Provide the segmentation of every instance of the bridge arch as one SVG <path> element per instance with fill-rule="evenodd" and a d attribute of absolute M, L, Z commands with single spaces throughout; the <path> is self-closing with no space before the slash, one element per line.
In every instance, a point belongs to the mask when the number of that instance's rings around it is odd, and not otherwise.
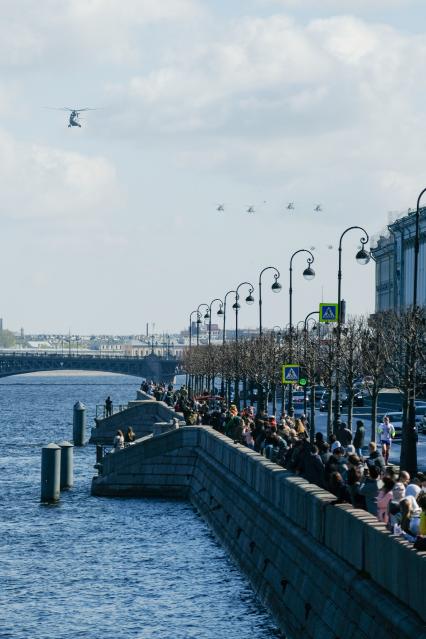
<path fill-rule="evenodd" d="M 174 359 L 168 359 L 152 355 L 145 357 L 134 357 L 69 354 L 65 355 L 58 353 L 39 352 L 33 353 L 21 352 L 0 353 L 0 378 L 21 374 L 64 370 L 75 371 L 79 370 L 84 371 L 115 373 L 167 382 L 172 381 L 178 369 L 179 362 Z"/>

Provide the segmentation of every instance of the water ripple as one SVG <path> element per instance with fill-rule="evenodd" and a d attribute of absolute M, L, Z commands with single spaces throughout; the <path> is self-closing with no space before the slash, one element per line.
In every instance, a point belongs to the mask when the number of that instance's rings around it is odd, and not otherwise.
<path fill-rule="evenodd" d="M 5 380 L 0 380 L 0 413 L 3 417 L 3 433 L 0 454 L 1 494 L 0 547 L 0 603 L 2 614 L 0 639 L 128 639 L 214 639 L 225 636 L 229 639 L 263 639 L 280 636 L 271 618 L 259 603 L 247 582 L 188 503 L 155 499 L 109 499 L 91 497 L 89 490 L 94 460 L 94 447 L 75 449 L 75 485 L 73 490 L 63 493 L 59 506 L 46 506 L 39 503 L 41 445 L 72 438 L 72 406 L 78 399 L 88 406 L 87 424 L 91 425 L 96 406 L 109 394 L 120 404 L 132 398 L 133 391 L 121 376 L 102 377 L 102 385 L 96 377 L 69 377 L 72 386 L 71 393 L 61 376 L 60 382 L 34 377 L 13 384 Z"/>

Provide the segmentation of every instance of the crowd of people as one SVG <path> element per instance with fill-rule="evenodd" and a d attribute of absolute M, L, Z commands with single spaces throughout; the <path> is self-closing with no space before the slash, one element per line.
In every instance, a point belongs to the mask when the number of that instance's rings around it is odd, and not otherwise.
<path fill-rule="evenodd" d="M 292 417 L 284 413 L 278 418 L 261 411 L 256 414 L 252 405 L 239 410 L 235 404 L 227 406 L 223 398 L 210 395 L 207 391 L 199 397 L 192 397 L 185 386 L 176 391 L 172 384 L 167 385 L 146 381 L 141 384 L 141 390 L 183 414 L 186 425 L 208 425 L 231 438 L 234 443 L 242 444 L 289 470 L 332 493 L 336 499 L 336 503 L 349 503 L 370 513 L 386 525 L 393 534 L 401 535 L 422 549 L 426 544 L 426 476 L 420 472 L 413 478 L 404 470 L 397 472 L 388 463 L 394 429 L 387 416 L 378 429 L 380 447 L 374 442 L 366 442 L 366 431 L 362 420 L 357 420 L 354 434 L 343 421 L 336 432 L 326 439 L 321 432 L 316 432 L 312 441 L 306 416 Z M 122 433 L 116 436 L 117 446 L 124 447 L 126 438 Z"/>
<path fill-rule="evenodd" d="M 254 407 L 250 406 L 239 411 L 235 404 L 227 406 L 221 398 L 202 397 L 190 398 L 184 386 L 180 391 L 174 393 L 174 409 L 183 413 L 186 424 L 191 425 L 201 424 L 208 425 L 231 438 L 236 443 L 242 444 L 258 452 L 267 458 L 332 493 L 336 498 L 336 503 L 349 503 L 370 513 L 384 523 L 393 534 L 403 535 L 406 539 L 422 547 L 426 542 L 426 476 L 420 472 L 413 478 L 405 471 L 396 472 L 388 463 L 391 444 L 394 429 L 387 416 L 378 429 L 380 447 L 374 442 L 366 442 L 365 426 L 362 420 L 357 421 L 354 434 L 343 421 L 336 432 L 326 439 L 321 432 L 316 432 L 312 443 L 310 436 L 308 419 L 303 415 L 296 418 L 284 414 L 277 420 L 275 416 L 262 412 L 255 414 Z"/>

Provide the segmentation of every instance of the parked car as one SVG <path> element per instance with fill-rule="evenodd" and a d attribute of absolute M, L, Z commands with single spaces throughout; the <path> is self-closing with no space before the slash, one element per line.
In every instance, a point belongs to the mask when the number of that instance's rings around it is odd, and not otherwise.
<path fill-rule="evenodd" d="M 364 394 L 362 391 L 358 391 L 354 393 L 353 402 L 354 406 L 364 406 Z"/>
<path fill-rule="evenodd" d="M 295 410 L 298 409 L 303 409 L 304 403 L 304 392 L 302 391 L 294 391 L 293 394 L 293 405 Z M 309 405 L 309 397 L 308 393 L 306 397 L 307 405 L 308 407 Z"/>
<path fill-rule="evenodd" d="M 326 390 L 325 386 L 321 385 L 316 385 L 314 390 L 315 396 L 315 401 L 317 401 L 321 399 L 323 394 Z"/>
<path fill-rule="evenodd" d="M 325 390 L 320 400 L 319 408 L 321 412 L 328 411 L 329 391 Z M 340 392 L 340 410 L 345 405 L 347 405 L 348 398 L 346 392 Z M 333 405 L 335 401 L 335 392 L 333 391 L 332 397 Z"/>

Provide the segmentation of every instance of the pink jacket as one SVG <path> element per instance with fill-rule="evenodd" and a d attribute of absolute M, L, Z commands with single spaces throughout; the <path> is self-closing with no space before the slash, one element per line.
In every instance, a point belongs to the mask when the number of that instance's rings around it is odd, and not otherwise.
<path fill-rule="evenodd" d="M 392 490 L 385 493 L 381 490 L 380 490 L 377 497 L 377 514 L 378 520 L 386 524 L 388 523 L 389 516 L 388 515 L 388 510 L 389 502 L 392 500 L 393 496 Z"/>

